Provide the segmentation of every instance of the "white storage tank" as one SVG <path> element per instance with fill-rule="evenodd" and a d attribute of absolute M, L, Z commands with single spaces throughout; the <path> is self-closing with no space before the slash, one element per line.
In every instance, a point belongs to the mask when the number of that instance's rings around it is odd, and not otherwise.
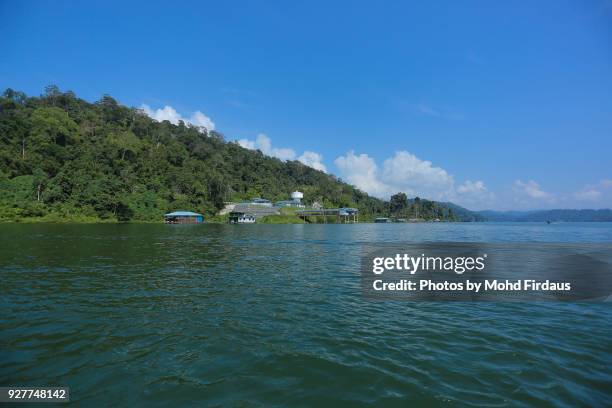
<path fill-rule="evenodd" d="M 303 193 L 298 191 L 296 191 L 291 193 L 291 198 L 294 202 L 298 202 L 299 203 L 303 197 Z"/>

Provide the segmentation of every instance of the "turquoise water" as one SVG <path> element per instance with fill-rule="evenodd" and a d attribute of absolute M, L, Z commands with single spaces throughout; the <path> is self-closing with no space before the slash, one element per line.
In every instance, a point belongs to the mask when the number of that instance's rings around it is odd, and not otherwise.
<path fill-rule="evenodd" d="M 71 399 L 79 406 L 433 406 L 610 406 L 612 399 L 612 307 L 608 304 L 552 303 L 423 303 L 363 300 L 361 293 L 359 267 L 360 245 L 368 243 L 420 241 L 489 241 L 612 242 L 612 223 L 525 224 L 443 224 L 269 225 L 0 225 L 0 307 L 0 385 L 71 386 Z"/>

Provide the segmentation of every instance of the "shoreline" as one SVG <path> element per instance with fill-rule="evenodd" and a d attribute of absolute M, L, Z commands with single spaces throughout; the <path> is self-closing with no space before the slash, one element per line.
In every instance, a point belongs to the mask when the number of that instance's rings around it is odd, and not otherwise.
<path fill-rule="evenodd" d="M 18 224 L 25 225 L 39 224 L 70 225 L 92 225 L 96 224 L 125 225 L 141 225 L 145 224 L 168 225 L 269 225 L 343 225 L 366 224 L 380 224 L 384 225 L 393 224 L 446 224 L 450 223 L 455 224 L 481 224 L 485 223 L 496 224 L 503 224 L 507 223 L 520 224 L 547 224 L 546 222 L 536 221 L 499 221 L 495 220 L 475 221 L 463 221 L 459 220 L 451 221 L 447 220 L 443 221 L 429 221 L 429 220 L 414 222 L 399 222 L 377 223 L 373 221 L 363 221 L 344 223 L 330 222 L 326 223 L 302 222 L 259 222 L 251 224 L 231 224 L 225 221 L 205 221 L 199 224 L 168 224 L 163 221 L 132 220 L 128 221 L 106 220 L 68 220 L 64 221 L 52 220 L 44 220 L 28 218 L 17 220 L 0 220 L 0 225 L 14 225 Z M 612 221 L 606 221 L 592 220 L 590 221 L 556 221 L 551 224 L 555 224 L 576 223 L 587 223 L 591 224 L 604 223 L 609 223 Z"/>
<path fill-rule="evenodd" d="M 215 221 L 205 221 L 199 224 L 168 224 L 163 221 L 155 221 L 133 220 L 128 221 L 106 220 L 68 220 L 64 221 L 52 220 L 44 220 L 28 218 L 17 220 L 0 220 L 0 225 L 5 224 L 55 224 L 59 225 L 76 224 L 88 225 L 99 224 L 122 224 L 124 225 L 135 224 L 183 225 L 234 225 L 227 222 Z M 285 222 L 258 222 L 251 224 L 235 224 L 238 225 L 325 225 L 342 225 L 365 224 L 422 224 L 461 223 L 483 223 L 489 221 L 433 221 L 403 222 L 399 222 L 377 223 L 373 221 L 363 221 L 343 223 L 331 222 L 324 223 L 322 222 L 303 222 L 298 221 L 294 222 L 286 220 L 282 220 Z"/>

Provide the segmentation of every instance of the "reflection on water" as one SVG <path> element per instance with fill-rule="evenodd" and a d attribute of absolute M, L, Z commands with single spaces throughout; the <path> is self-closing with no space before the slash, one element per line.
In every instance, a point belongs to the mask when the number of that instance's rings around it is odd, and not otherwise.
<path fill-rule="evenodd" d="M 423 405 L 457 402 L 479 405 L 528 405 L 603 406 L 612 399 L 612 330 L 610 324 L 612 313 L 609 304 L 543 303 L 415 303 L 391 301 L 366 301 L 361 295 L 359 268 L 360 247 L 369 242 L 469 241 L 612 242 L 612 223 L 562 224 L 439 224 L 287 225 L 174 225 L 0 225 L 0 302 L 3 312 L 0 322 L 0 385 L 70 385 L 72 399 L 81 405 L 259 405 L 350 405 L 412 402 Z"/>

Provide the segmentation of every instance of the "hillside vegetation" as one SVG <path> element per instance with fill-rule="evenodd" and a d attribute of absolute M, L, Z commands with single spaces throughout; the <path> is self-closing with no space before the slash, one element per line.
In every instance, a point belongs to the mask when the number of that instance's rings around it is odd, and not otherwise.
<path fill-rule="evenodd" d="M 9 221 L 41 220 L 46 221 L 149 221 L 160 222 L 164 213 L 174 210 L 190 210 L 213 216 L 229 201 L 238 201 L 255 197 L 263 197 L 273 200 L 286 199 L 293 190 L 303 191 L 306 203 L 318 201 L 327 207 L 358 207 L 361 221 L 394 214 L 389 203 L 372 197 L 333 176 L 306 166 L 297 161 L 282 161 L 225 141 L 222 134 L 182 123 L 156 122 L 139 110 L 121 105 L 107 94 L 94 104 L 81 99 L 71 92 L 61 92 L 57 87 L 49 86 L 41 97 L 33 97 L 8 89 L 0 98 L 0 220 Z M 418 204 L 421 218 L 463 219 L 447 205 L 421 199 Z"/>

